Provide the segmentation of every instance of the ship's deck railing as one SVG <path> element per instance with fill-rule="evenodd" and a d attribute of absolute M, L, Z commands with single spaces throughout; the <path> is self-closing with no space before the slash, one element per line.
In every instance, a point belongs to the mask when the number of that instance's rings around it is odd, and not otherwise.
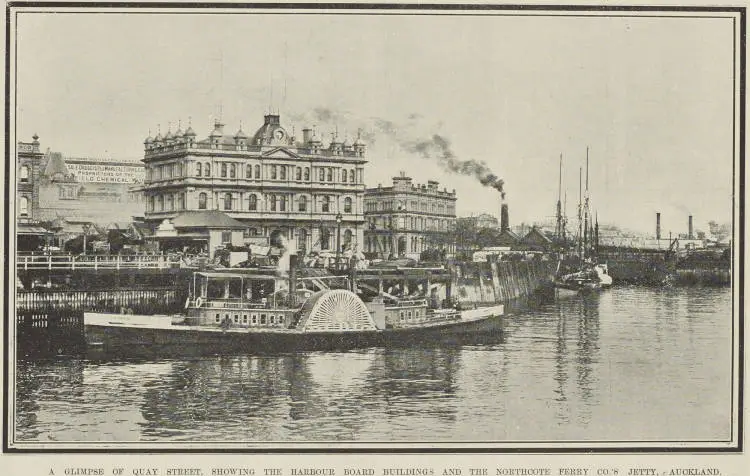
<path fill-rule="evenodd" d="M 164 255 L 74 255 L 52 254 L 18 254 L 16 258 L 16 270 L 60 270 L 93 269 L 163 269 L 185 266 L 187 263 L 179 257 Z"/>

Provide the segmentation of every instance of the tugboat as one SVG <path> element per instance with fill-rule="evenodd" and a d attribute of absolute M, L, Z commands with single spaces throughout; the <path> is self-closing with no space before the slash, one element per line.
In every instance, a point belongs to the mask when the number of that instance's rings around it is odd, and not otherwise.
<path fill-rule="evenodd" d="M 399 343 L 440 339 L 478 332 L 501 332 L 502 326 L 503 304 L 473 309 L 462 309 L 446 299 L 446 306 L 429 305 L 427 299 L 392 296 L 378 296 L 366 304 L 354 291 L 357 283 L 350 277 L 326 273 L 322 270 L 310 270 L 306 274 L 296 268 L 296 256 L 291 255 L 288 274 L 274 268 L 260 269 L 231 269 L 194 273 L 183 314 L 176 316 L 137 316 L 125 314 L 85 313 L 84 328 L 89 354 L 168 355 L 180 354 L 261 353 L 292 351 L 337 350 L 394 345 Z"/>

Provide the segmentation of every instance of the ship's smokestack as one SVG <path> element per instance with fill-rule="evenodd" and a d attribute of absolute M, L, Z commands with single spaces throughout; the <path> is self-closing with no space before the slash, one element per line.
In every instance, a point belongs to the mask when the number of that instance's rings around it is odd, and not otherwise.
<path fill-rule="evenodd" d="M 659 240 L 661 239 L 661 233 L 660 218 L 660 214 L 658 211 L 656 214 L 656 239 Z"/>
<path fill-rule="evenodd" d="M 501 223 L 500 227 L 502 232 L 509 230 L 509 217 L 508 206 L 505 200 L 505 195 L 503 192 L 501 195 Z"/>
<path fill-rule="evenodd" d="M 693 239 L 693 217 L 691 214 L 688 218 L 688 239 Z"/>

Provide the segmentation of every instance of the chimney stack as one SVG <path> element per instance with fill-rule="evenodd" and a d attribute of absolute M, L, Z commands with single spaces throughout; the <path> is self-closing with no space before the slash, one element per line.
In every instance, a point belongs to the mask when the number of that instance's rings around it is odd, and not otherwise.
<path fill-rule="evenodd" d="M 691 214 L 688 218 L 688 239 L 692 240 L 693 238 L 693 218 Z"/>
<path fill-rule="evenodd" d="M 311 141 L 312 137 L 312 130 L 309 128 L 304 128 L 303 131 L 303 144 L 307 144 Z"/>
<path fill-rule="evenodd" d="M 509 228 L 509 219 L 508 206 L 504 199 L 501 199 L 501 222 L 500 226 L 501 232 L 507 231 Z"/>
<path fill-rule="evenodd" d="M 661 235 L 660 218 L 660 214 L 658 211 L 656 214 L 656 239 L 659 240 L 661 239 Z"/>

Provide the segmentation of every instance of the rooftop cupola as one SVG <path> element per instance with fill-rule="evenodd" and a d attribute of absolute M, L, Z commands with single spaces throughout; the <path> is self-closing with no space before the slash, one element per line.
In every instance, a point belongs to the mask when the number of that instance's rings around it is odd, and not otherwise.
<path fill-rule="evenodd" d="M 359 130 L 358 133 L 357 138 L 354 143 L 353 148 L 356 156 L 363 157 L 365 152 L 365 145 L 361 138 L 361 130 Z"/>
<path fill-rule="evenodd" d="M 157 146 L 161 145 L 163 139 L 160 133 L 160 125 L 158 125 L 157 128 L 157 134 L 154 138 L 153 143 L 153 145 Z"/>
<path fill-rule="evenodd" d="M 242 124 L 240 121 L 240 126 L 238 132 L 234 135 L 235 145 L 238 150 L 245 150 L 246 148 L 248 136 L 244 132 L 242 129 Z"/>
<path fill-rule="evenodd" d="M 144 141 L 144 145 L 146 149 L 150 148 L 151 145 L 153 141 L 153 139 L 151 136 L 151 131 L 149 128 L 149 132 L 147 137 Z"/>
<path fill-rule="evenodd" d="M 211 148 L 215 149 L 219 148 L 221 139 L 223 135 L 223 129 L 224 125 L 217 119 L 214 123 L 214 128 L 212 132 L 211 132 L 209 136 Z"/>

